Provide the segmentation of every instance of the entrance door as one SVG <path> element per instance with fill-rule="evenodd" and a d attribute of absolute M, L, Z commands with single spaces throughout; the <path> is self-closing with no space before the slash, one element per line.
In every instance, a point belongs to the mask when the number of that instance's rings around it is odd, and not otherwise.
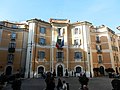
<path fill-rule="evenodd" d="M 62 65 L 58 65 L 57 70 L 57 75 L 59 76 L 63 76 L 63 66 Z"/>
<path fill-rule="evenodd" d="M 76 67 L 76 73 L 81 73 L 81 67 Z"/>
<path fill-rule="evenodd" d="M 101 75 L 104 75 L 104 67 L 102 66 L 100 66 L 99 71 Z"/>
<path fill-rule="evenodd" d="M 38 74 L 41 74 L 42 75 L 44 71 L 44 68 L 43 67 L 39 67 L 38 70 Z"/>
<path fill-rule="evenodd" d="M 12 67 L 10 66 L 9 65 L 6 69 L 6 75 L 11 75 L 12 73 Z"/>

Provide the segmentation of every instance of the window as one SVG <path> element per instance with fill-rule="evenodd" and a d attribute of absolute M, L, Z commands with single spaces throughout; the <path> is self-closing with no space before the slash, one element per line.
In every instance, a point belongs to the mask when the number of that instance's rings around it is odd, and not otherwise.
<path fill-rule="evenodd" d="M 9 48 L 15 48 L 16 47 L 16 43 L 12 42 L 10 43 L 9 44 Z"/>
<path fill-rule="evenodd" d="M 74 34 L 78 34 L 78 28 L 75 28 Z"/>
<path fill-rule="evenodd" d="M 14 53 L 15 51 L 16 43 L 12 42 L 13 43 L 9 43 L 9 48 L 8 49 L 9 53 Z"/>
<path fill-rule="evenodd" d="M 58 32 L 59 37 L 61 34 L 61 28 L 57 28 Z"/>
<path fill-rule="evenodd" d="M 96 36 L 96 42 L 100 42 L 100 37 L 98 36 Z"/>
<path fill-rule="evenodd" d="M 14 59 L 14 55 L 12 54 L 8 54 L 8 63 L 11 63 L 12 64 Z"/>
<path fill-rule="evenodd" d="M 102 63 L 102 56 L 100 54 L 98 57 L 98 63 Z"/>
<path fill-rule="evenodd" d="M 76 59 L 81 59 L 82 57 L 82 52 L 75 52 L 75 56 L 74 54 L 75 58 Z"/>
<path fill-rule="evenodd" d="M 10 53 L 14 53 L 15 51 L 16 43 L 9 43 L 8 53 L 9 52 Z"/>
<path fill-rule="evenodd" d="M 44 59 L 45 57 L 45 52 L 43 51 L 38 51 L 38 59 Z"/>
<path fill-rule="evenodd" d="M 63 57 L 63 52 L 57 52 L 57 56 L 55 57 L 63 59 L 64 55 Z"/>
<path fill-rule="evenodd" d="M 45 45 L 46 44 L 46 40 L 43 38 L 39 38 L 39 44 L 41 45 Z"/>
<path fill-rule="evenodd" d="M 17 25 L 12 25 L 12 28 L 17 29 L 18 28 Z"/>
<path fill-rule="evenodd" d="M 65 28 L 57 28 L 58 36 L 64 36 L 65 32 Z"/>
<path fill-rule="evenodd" d="M 44 27 L 40 27 L 40 33 L 45 34 L 46 32 L 46 28 Z"/>
<path fill-rule="evenodd" d="M 101 45 L 96 45 L 97 54 L 98 53 L 102 53 L 102 50 Z"/>
<path fill-rule="evenodd" d="M 78 45 L 78 39 L 75 39 L 74 41 L 74 45 Z"/>
<path fill-rule="evenodd" d="M 101 45 L 96 45 L 96 49 L 98 50 L 102 50 Z"/>
<path fill-rule="evenodd" d="M 17 33 L 13 32 L 11 34 L 11 40 L 15 40 L 16 38 L 16 34 Z"/>

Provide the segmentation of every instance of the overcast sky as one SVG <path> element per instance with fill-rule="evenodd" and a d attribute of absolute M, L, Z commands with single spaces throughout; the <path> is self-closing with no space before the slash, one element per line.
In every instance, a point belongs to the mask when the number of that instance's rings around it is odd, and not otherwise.
<path fill-rule="evenodd" d="M 119 31 L 115 28 L 120 25 L 120 0 L 1 0 L 0 3 L 0 20 L 3 21 L 1 20 L 15 21 L 20 22 L 18 21 L 23 21 L 35 18 L 41 19 L 45 21 L 49 21 L 50 18 L 63 19 L 67 19 L 71 21 L 71 23 L 78 21 L 88 21 L 92 23 L 93 25 L 97 26 L 102 25 L 102 24 L 107 26 L 117 33 L 120 33 L 120 31 Z"/>

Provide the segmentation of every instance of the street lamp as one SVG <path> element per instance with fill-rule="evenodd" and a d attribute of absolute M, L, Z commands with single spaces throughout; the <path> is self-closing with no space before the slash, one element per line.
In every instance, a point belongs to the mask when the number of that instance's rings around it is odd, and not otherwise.
<path fill-rule="evenodd" d="M 89 52 L 88 50 L 89 59 L 89 63 L 90 73 L 90 78 L 92 78 L 91 67 L 90 55 L 90 47 L 88 47 Z"/>
<path fill-rule="evenodd" d="M 28 74 L 28 78 L 30 78 L 30 72 L 31 62 L 31 58 L 32 46 L 32 42 L 31 40 L 30 47 L 31 47 L 30 50 L 30 57 L 29 64 L 29 68 L 28 71 L 29 69 Z"/>
<path fill-rule="evenodd" d="M 117 55 L 116 60 L 117 66 L 116 70 L 117 68 L 117 75 L 118 73 L 118 64 L 119 60 Z M 118 29 L 120 32 L 120 26 L 119 26 L 115 29 Z"/>

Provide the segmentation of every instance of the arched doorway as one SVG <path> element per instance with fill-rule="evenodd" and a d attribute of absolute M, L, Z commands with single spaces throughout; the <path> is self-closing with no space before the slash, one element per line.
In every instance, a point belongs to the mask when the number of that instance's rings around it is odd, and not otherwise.
<path fill-rule="evenodd" d="M 104 75 L 104 67 L 102 66 L 101 65 L 99 69 L 100 75 Z"/>
<path fill-rule="evenodd" d="M 57 70 L 57 76 L 63 76 L 63 66 L 62 65 L 58 65 Z"/>
<path fill-rule="evenodd" d="M 81 67 L 76 67 L 76 73 L 81 73 Z"/>
<path fill-rule="evenodd" d="M 44 68 L 43 67 L 39 67 L 38 70 L 38 76 L 41 77 L 42 76 L 44 72 Z"/>
<path fill-rule="evenodd" d="M 10 66 L 9 65 L 6 69 L 6 75 L 11 75 L 12 73 L 12 67 Z"/>

